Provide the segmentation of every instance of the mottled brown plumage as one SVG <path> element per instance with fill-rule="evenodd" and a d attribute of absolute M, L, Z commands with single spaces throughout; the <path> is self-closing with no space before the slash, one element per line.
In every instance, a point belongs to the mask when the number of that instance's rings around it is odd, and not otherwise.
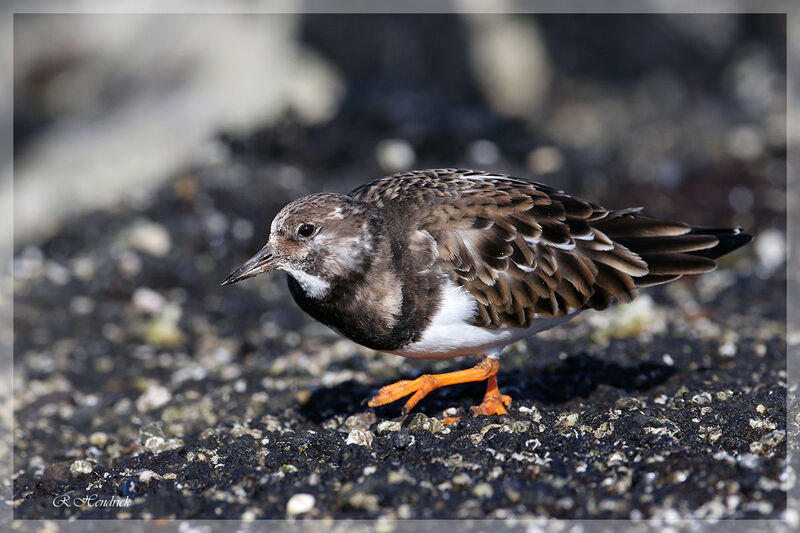
<path fill-rule="evenodd" d="M 480 302 L 474 324 L 489 328 L 527 327 L 537 318 L 561 317 L 576 309 L 604 309 L 614 300 L 628 301 L 635 296 L 636 288 L 672 281 L 683 275 L 707 272 L 715 267 L 714 260 L 696 253 L 712 249 L 720 242 L 714 231 L 736 236 L 742 245 L 750 238 L 734 229 L 703 232 L 683 223 L 659 219 L 641 214 L 641 208 L 610 210 L 542 184 L 496 174 L 467 170 L 439 169 L 404 173 L 378 179 L 353 191 L 353 198 L 381 207 L 398 204 L 413 213 L 413 231 L 428 232 L 438 253 L 434 266 L 472 294 Z"/>

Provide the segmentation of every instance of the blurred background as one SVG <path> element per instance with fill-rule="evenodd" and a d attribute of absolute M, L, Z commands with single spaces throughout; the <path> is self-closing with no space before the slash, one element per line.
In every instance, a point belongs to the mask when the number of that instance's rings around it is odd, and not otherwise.
<path fill-rule="evenodd" d="M 33 471 L 52 461 L 73 457 L 64 449 L 101 429 L 119 444 L 137 439 L 142 422 L 161 418 L 169 436 L 204 429 L 225 414 L 244 418 L 278 412 L 301 401 L 302 392 L 352 379 L 374 385 L 411 371 L 404 360 L 363 353 L 307 318 L 291 303 L 282 276 L 260 277 L 241 286 L 218 288 L 226 274 L 264 244 L 273 214 L 294 198 L 322 190 L 344 192 L 378 176 L 409 169 L 458 166 L 507 173 L 547 183 L 613 208 L 644 206 L 649 214 L 704 225 L 741 225 L 755 236 L 754 243 L 723 261 L 726 268 L 643 299 L 631 334 L 653 333 L 671 317 L 708 317 L 712 308 L 733 316 L 722 330 L 704 321 L 727 351 L 739 324 L 758 319 L 765 339 L 778 335 L 785 320 L 786 190 L 786 17 L 781 15 L 510 15 L 502 14 L 358 15 L 287 14 L 283 15 L 16 15 L 14 21 L 14 257 L 15 393 L 18 404 L 17 467 Z M 613 335 L 607 323 L 588 321 L 591 332 L 574 351 Z"/>
<path fill-rule="evenodd" d="M 31 290 L 53 298 L 42 278 L 96 309 L 109 293 L 128 301 L 137 288 L 188 291 L 202 309 L 221 309 L 226 305 L 214 284 L 264 243 L 272 217 L 283 205 L 302 195 L 325 190 L 343 192 L 382 175 L 415 168 L 462 167 L 501 172 L 542 181 L 613 208 L 645 206 L 649 213 L 702 225 L 739 225 L 756 236 L 737 267 L 755 279 L 767 279 L 784 266 L 786 250 L 786 17 L 778 14 L 612 15 L 408 14 L 404 15 L 314 14 L 252 15 L 77 15 L 17 14 L 14 20 L 15 275 L 17 300 Z M 273 298 L 286 298 L 283 280 L 253 282 Z"/>
<path fill-rule="evenodd" d="M 786 23 L 783 15 L 269 15 L 191 16 L 17 15 L 15 19 L 14 124 L 17 240 L 46 236 L 71 216 L 128 200 L 142 201 L 167 182 L 198 171 L 217 174 L 233 195 L 242 188 L 277 187 L 274 201 L 321 189 L 343 191 L 379 175 L 412 168 L 458 166 L 508 172 L 541 180 L 616 207 L 644 204 L 656 215 L 688 217 L 696 223 L 736 223 L 758 232 L 782 226 L 786 187 Z M 223 218 L 247 213 L 260 233 L 271 212 L 267 197 L 250 194 L 260 211 L 218 211 Z"/>

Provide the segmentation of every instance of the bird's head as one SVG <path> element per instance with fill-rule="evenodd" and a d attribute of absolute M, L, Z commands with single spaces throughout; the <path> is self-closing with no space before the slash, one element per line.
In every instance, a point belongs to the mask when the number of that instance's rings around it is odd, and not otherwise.
<path fill-rule="evenodd" d="M 359 269 L 368 258 L 373 248 L 375 225 L 374 207 L 341 194 L 321 193 L 300 198 L 286 205 L 272 221 L 268 241 L 256 254 L 236 269 L 224 280 L 223 285 L 237 282 L 271 270 L 282 270 L 293 276 L 309 298 L 322 298 L 328 294 L 333 283 Z"/>

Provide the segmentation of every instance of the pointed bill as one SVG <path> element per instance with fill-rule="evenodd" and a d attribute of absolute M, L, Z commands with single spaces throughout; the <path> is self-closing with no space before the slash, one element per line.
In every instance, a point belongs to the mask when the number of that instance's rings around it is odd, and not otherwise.
<path fill-rule="evenodd" d="M 230 273 L 226 279 L 222 282 L 222 286 L 238 282 L 243 280 L 274 269 L 277 263 L 279 257 L 267 243 L 262 249 L 240 266 Z"/>

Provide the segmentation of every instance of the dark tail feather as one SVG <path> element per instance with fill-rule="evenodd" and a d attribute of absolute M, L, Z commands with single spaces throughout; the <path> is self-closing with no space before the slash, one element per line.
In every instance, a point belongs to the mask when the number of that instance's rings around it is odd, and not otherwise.
<path fill-rule="evenodd" d="M 621 232 L 623 236 L 612 235 L 613 240 L 638 254 L 647 264 L 649 272 L 644 276 L 633 278 L 637 287 L 644 287 L 665 283 L 679 278 L 683 275 L 704 273 L 713 270 L 716 266 L 715 259 L 744 245 L 752 239 L 750 235 L 743 233 L 740 228 L 708 227 L 692 227 L 684 226 L 684 233 L 675 235 L 674 229 L 665 224 L 662 235 L 652 235 L 659 230 L 651 220 L 654 231 L 639 232 L 636 225 Z"/>
<path fill-rule="evenodd" d="M 741 228 L 707 227 L 692 227 L 689 235 L 708 235 L 716 237 L 719 241 L 717 245 L 707 249 L 690 252 L 690 254 L 714 259 L 731 252 L 743 246 L 752 240 L 752 236 L 743 232 Z"/>

